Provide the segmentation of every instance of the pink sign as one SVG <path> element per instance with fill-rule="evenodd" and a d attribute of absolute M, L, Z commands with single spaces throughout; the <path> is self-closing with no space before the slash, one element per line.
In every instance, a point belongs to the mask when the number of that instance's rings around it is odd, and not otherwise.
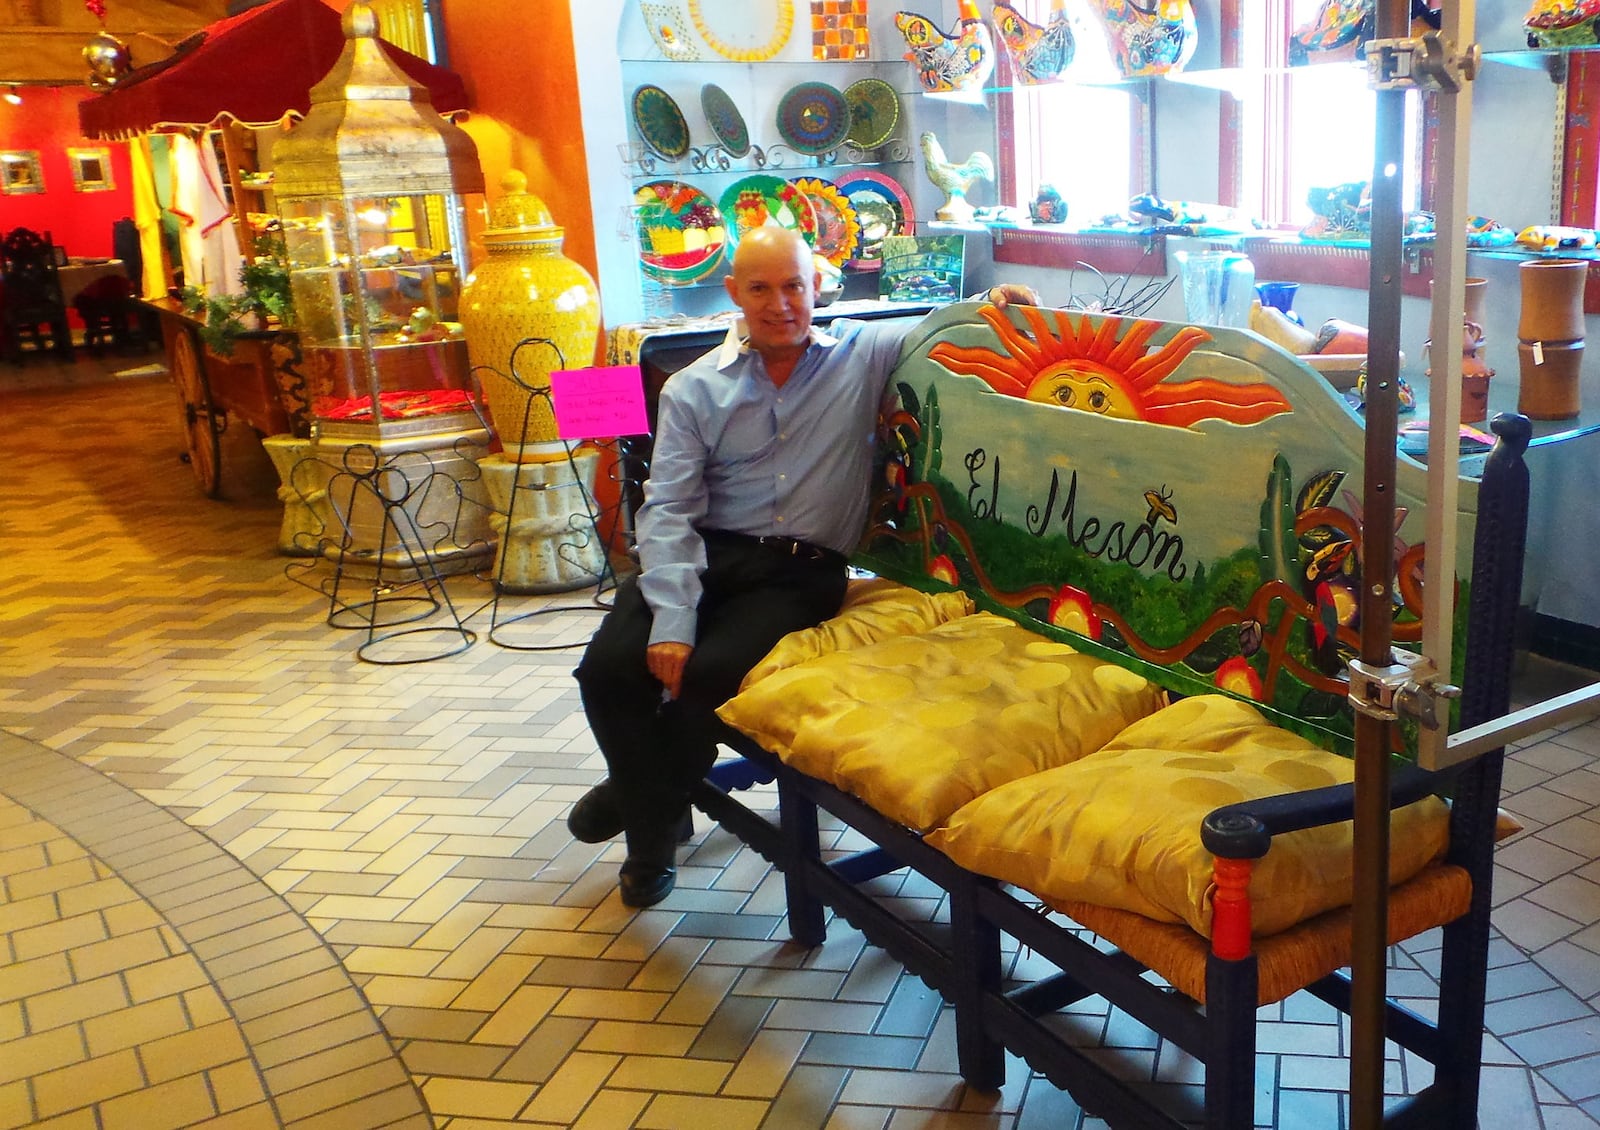
<path fill-rule="evenodd" d="M 560 439 L 578 440 L 650 434 L 640 368 L 636 366 L 614 366 L 554 371 L 550 374 L 554 413 Z"/>

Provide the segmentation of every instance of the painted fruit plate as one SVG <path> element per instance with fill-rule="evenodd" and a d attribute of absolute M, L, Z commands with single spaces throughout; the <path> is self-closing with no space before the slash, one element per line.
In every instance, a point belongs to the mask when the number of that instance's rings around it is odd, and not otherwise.
<path fill-rule="evenodd" d="M 860 223 L 849 201 L 832 182 L 815 177 L 800 177 L 790 182 L 806 196 L 816 214 L 816 228 L 815 251 L 835 266 L 841 267 L 852 258 L 859 243 Z"/>
<path fill-rule="evenodd" d="M 751 139 L 744 117 L 731 97 L 719 86 L 709 83 L 701 88 L 701 105 L 709 127 L 721 145 L 732 158 L 741 158 L 747 155 L 751 147 Z"/>
<path fill-rule="evenodd" d="M 647 84 L 637 88 L 632 97 L 633 121 L 640 135 L 648 147 L 665 159 L 676 160 L 687 154 L 690 139 L 686 121 L 677 103 L 668 93 L 658 86 Z"/>
<path fill-rule="evenodd" d="M 903 187 L 891 177 L 875 170 L 858 169 L 838 177 L 834 185 L 846 199 L 856 214 L 860 229 L 856 256 L 845 265 L 856 268 L 874 268 L 881 263 L 884 240 L 893 235 L 910 233 L 916 221 L 911 199 Z"/>
<path fill-rule="evenodd" d="M 830 152 L 842 145 L 851 129 L 851 114 L 843 95 L 829 84 L 818 81 L 800 83 L 787 92 L 780 100 L 777 111 L 777 126 L 784 141 L 797 152 L 808 155 L 822 155 Z"/>
<path fill-rule="evenodd" d="M 707 195 L 694 186 L 675 180 L 660 180 L 643 185 L 635 192 L 636 226 L 642 268 L 647 277 L 672 286 L 682 286 L 700 282 L 713 273 L 723 259 L 728 234 L 722 214 Z"/>
<path fill-rule="evenodd" d="M 886 143 L 892 136 L 899 118 L 899 101 L 897 91 L 888 83 L 878 78 L 864 78 L 849 85 L 842 93 L 849 111 L 850 123 L 847 140 L 860 149 L 874 149 Z"/>
<path fill-rule="evenodd" d="M 809 244 L 816 245 L 817 223 L 815 210 L 805 194 L 794 185 L 778 177 L 764 174 L 754 174 L 740 179 L 728 187 L 721 197 L 718 205 L 727 225 L 730 252 L 744 233 L 763 224 L 771 224 L 798 231 Z"/>

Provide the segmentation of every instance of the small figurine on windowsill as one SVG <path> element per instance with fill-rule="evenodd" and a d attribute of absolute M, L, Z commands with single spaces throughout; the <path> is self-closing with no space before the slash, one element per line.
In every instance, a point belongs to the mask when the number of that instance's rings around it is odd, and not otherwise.
<path fill-rule="evenodd" d="M 1032 222 L 1046 224 L 1060 224 L 1066 221 L 1068 213 L 1068 205 L 1058 190 L 1049 184 L 1041 184 L 1036 196 L 1029 206 L 1029 214 Z"/>

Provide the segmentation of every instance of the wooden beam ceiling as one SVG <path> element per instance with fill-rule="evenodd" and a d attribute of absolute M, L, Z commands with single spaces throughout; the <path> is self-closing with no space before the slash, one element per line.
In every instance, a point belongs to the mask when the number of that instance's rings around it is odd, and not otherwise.
<path fill-rule="evenodd" d="M 0 15 L 0 83 L 76 85 L 86 82 L 88 71 L 81 50 L 94 34 L 105 29 L 129 46 L 135 66 L 146 65 L 169 55 L 176 43 L 228 14 L 228 0 L 105 0 L 106 16 L 103 26 L 80 0 L 0 0 L 0 14 L 9 6 L 10 20 Z"/>

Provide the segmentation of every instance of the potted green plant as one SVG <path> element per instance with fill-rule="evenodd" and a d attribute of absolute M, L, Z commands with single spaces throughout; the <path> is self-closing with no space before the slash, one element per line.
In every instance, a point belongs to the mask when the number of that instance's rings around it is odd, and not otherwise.
<path fill-rule="evenodd" d="M 240 294 L 208 296 L 193 287 L 185 287 L 180 295 L 185 311 L 202 319 L 199 335 L 203 343 L 219 356 L 232 356 L 236 338 L 243 332 L 268 328 L 269 320 L 276 320 L 280 325 L 291 326 L 294 320 L 284 241 L 281 233 L 266 233 L 257 240 L 257 257 L 241 266 L 239 277 L 244 291 Z"/>

